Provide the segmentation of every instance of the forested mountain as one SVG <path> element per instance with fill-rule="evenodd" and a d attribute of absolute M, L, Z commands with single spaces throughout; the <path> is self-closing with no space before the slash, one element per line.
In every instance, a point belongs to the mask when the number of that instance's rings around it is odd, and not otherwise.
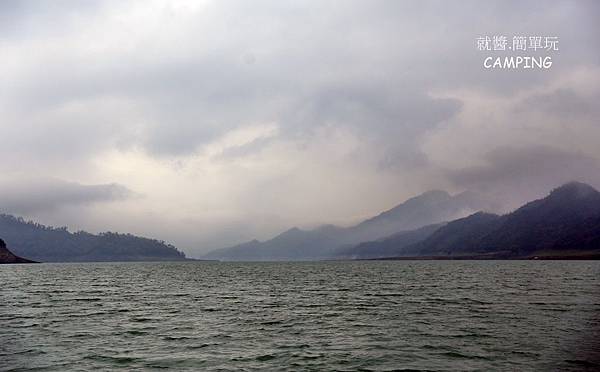
<path fill-rule="evenodd" d="M 600 193 L 587 184 L 572 182 L 553 190 L 547 197 L 530 202 L 513 212 L 502 216 L 479 213 L 449 223 L 421 242 L 405 248 L 400 255 L 411 256 L 434 256 L 491 255 L 501 258 L 512 258 L 551 255 L 560 256 L 586 254 L 600 254 Z"/>
<path fill-rule="evenodd" d="M 399 255 L 409 255 L 418 256 L 460 254 L 471 254 L 476 246 L 480 243 L 481 239 L 498 227 L 503 218 L 497 215 L 482 212 L 478 212 L 470 216 L 452 221 L 436 231 L 421 242 L 404 248 Z"/>
<path fill-rule="evenodd" d="M 600 255 L 600 193 L 589 185 L 573 182 L 553 190 L 547 197 L 530 202 L 511 213 L 501 216 L 483 212 L 452 220 L 449 216 L 465 214 L 483 203 L 465 193 L 454 196 L 439 191 L 427 192 L 375 217 L 349 228 L 326 225 L 310 231 L 293 228 L 265 242 L 254 241 L 211 252 L 205 258 L 228 260 L 292 260 L 407 257 L 450 257 L 473 256 L 504 258 L 523 258 L 544 255 Z M 185 255 L 174 247 L 161 241 L 124 234 L 107 232 L 96 235 L 82 231 L 73 233 L 64 228 L 49 227 L 0 213 L 0 236 L 8 245 L 14 255 L 41 262 L 98 261 L 139 261 L 186 260 Z M 375 236 L 390 231 L 394 225 L 398 226 L 394 234 Z M 2 249 L 3 258 L 13 259 Z"/>
<path fill-rule="evenodd" d="M 98 261 L 150 261 L 173 260 L 186 260 L 185 255 L 173 246 L 161 241 L 125 234 L 107 232 L 96 235 L 82 231 L 74 233 L 69 232 L 66 228 L 55 228 L 24 220 L 20 218 L 5 214 L 0 214 L 0 236 L 16 255 L 40 262 Z"/>
<path fill-rule="evenodd" d="M 479 210 L 487 209 L 491 206 L 483 199 L 476 194 L 467 192 L 452 196 L 445 191 L 433 190 L 407 200 L 403 203 L 391 209 L 351 227 L 345 228 L 332 225 L 325 225 L 313 230 L 290 229 L 269 240 L 262 242 L 255 240 L 228 248 L 219 249 L 206 254 L 203 258 L 225 260 L 307 260 L 328 258 L 336 256 L 336 251 L 342 247 L 350 247 L 362 242 L 383 238 L 401 231 L 405 231 L 462 217 Z"/>
<path fill-rule="evenodd" d="M 374 241 L 364 242 L 355 246 L 347 247 L 342 247 L 336 250 L 332 256 L 338 259 L 362 259 L 385 258 L 397 256 L 404 254 L 405 248 L 423 240 L 430 236 L 441 227 L 445 224 L 435 224 L 412 230 L 399 232 L 388 237 Z"/>
<path fill-rule="evenodd" d="M 355 226 L 346 229 L 333 226 L 326 226 L 310 231 L 291 229 L 266 242 L 253 241 L 234 247 L 213 252 L 206 257 L 230 260 L 260 260 L 317 259 L 331 258 L 340 259 L 362 259 L 400 257 L 460 257 L 523 258 L 548 255 L 561 256 L 600 255 L 600 193 L 590 186 L 582 183 L 572 182 L 555 189 L 545 198 L 530 202 L 511 213 L 501 216 L 484 212 L 479 212 L 444 223 L 436 223 L 412 230 L 399 228 L 397 233 L 374 240 L 351 244 L 352 240 L 367 236 L 376 230 L 381 233 L 397 222 L 397 226 L 412 226 L 449 215 L 451 211 L 457 212 L 459 206 L 474 206 L 474 203 L 464 203 L 466 193 L 453 197 L 438 191 L 429 192 L 411 199 L 397 207 Z M 442 209 L 440 213 L 435 213 L 435 207 Z"/>

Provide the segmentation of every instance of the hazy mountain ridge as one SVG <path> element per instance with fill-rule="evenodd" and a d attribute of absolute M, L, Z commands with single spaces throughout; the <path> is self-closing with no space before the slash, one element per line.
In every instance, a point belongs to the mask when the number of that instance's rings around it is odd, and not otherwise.
<path fill-rule="evenodd" d="M 229 260 L 305 260 L 328 259 L 360 259 L 402 257 L 441 257 L 480 256 L 502 258 L 524 258 L 540 255 L 588 254 L 600 255 L 600 192 L 587 184 L 572 182 L 554 189 L 544 198 L 532 201 L 510 213 L 503 215 L 479 212 L 457 219 L 447 217 L 464 213 L 477 205 L 486 205 L 480 199 L 466 193 L 452 196 L 442 191 L 426 192 L 374 217 L 348 228 L 326 225 L 313 230 L 290 229 L 264 242 L 256 240 L 208 253 L 205 258 Z M 103 233 L 96 235 L 85 232 L 70 233 L 66 228 L 53 228 L 0 213 L 0 234 L 10 245 L 12 253 L 5 248 L 0 253 L 4 260 L 19 260 L 18 256 L 41 262 L 94 261 L 136 261 L 185 260 L 185 255 L 174 247 L 161 241 L 134 236 L 129 234 Z M 385 234 L 394 227 L 399 226 L 392 234 Z M 414 226 L 431 220 L 423 226 Z"/>
<path fill-rule="evenodd" d="M 499 257 L 514 258 L 564 252 L 579 252 L 600 253 L 600 192 L 585 183 L 571 182 L 553 190 L 547 197 L 530 202 L 511 213 L 501 216 L 479 213 L 449 223 L 435 232 L 429 237 L 403 250 L 402 256 L 454 256 L 480 254 L 494 254 Z"/>
<path fill-rule="evenodd" d="M 453 196 L 444 191 L 432 190 L 410 199 L 390 209 L 351 227 L 345 228 L 332 225 L 325 225 L 313 230 L 290 229 L 269 240 L 262 242 L 255 240 L 231 247 L 218 249 L 208 253 L 202 258 L 226 260 L 302 260 L 319 259 L 336 257 L 336 250 L 353 246 L 359 243 L 386 237 L 396 233 L 415 229 L 428 225 L 440 223 L 467 215 L 478 210 L 490 208 L 490 204 L 475 193 L 465 192 Z"/>
<path fill-rule="evenodd" d="M 448 218 L 449 222 L 439 221 L 414 228 L 398 228 L 394 233 L 357 241 L 362 237 L 387 232 L 394 223 L 400 226 L 411 226 L 454 213 L 459 213 L 477 205 L 487 205 L 467 193 L 450 196 L 447 192 L 437 190 L 426 192 L 357 225 L 345 229 L 329 225 L 309 231 L 293 228 L 265 242 L 254 241 L 211 252 L 205 257 L 229 260 L 264 260 L 307 259 L 363 259 L 396 257 L 438 257 L 479 256 L 505 258 L 517 258 L 548 254 L 600 253 L 600 193 L 589 185 L 577 182 L 571 182 L 552 190 L 548 196 L 528 203 L 508 214 L 498 215 L 481 211 L 458 219 Z M 435 208 L 442 210 L 435 214 Z"/>
<path fill-rule="evenodd" d="M 403 254 L 403 249 L 427 238 L 445 224 L 438 224 L 430 225 L 413 230 L 399 232 L 391 236 L 374 241 L 364 242 L 354 246 L 337 248 L 331 256 L 338 259 L 363 259 L 384 258 L 391 257 Z"/>
<path fill-rule="evenodd" d="M 33 260 L 43 262 L 115 261 L 150 261 L 173 260 L 186 260 L 185 255 L 173 246 L 157 240 L 139 237 L 133 235 L 107 232 L 96 235 L 82 231 L 74 233 L 69 232 L 66 228 L 54 228 L 28 221 L 6 214 L 0 214 L 0 234 L 11 248 L 14 254 Z"/>
<path fill-rule="evenodd" d="M 452 196 L 445 191 L 439 190 L 431 190 L 420 195 L 409 199 L 403 203 L 374 217 L 362 222 L 351 229 L 367 233 L 372 229 L 376 230 L 370 233 L 375 238 L 388 236 L 399 232 L 397 225 L 402 225 L 405 230 L 411 230 L 428 225 L 458 218 L 480 210 L 490 209 L 491 205 L 479 195 L 468 191 Z"/>

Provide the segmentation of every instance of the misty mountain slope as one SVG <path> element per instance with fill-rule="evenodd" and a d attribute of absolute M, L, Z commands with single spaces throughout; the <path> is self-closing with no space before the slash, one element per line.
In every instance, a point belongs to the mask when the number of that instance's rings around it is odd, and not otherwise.
<path fill-rule="evenodd" d="M 301 230 L 295 227 L 269 240 L 263 242 L 253 241 L 227 248 L 218 249 L 206 254 L 203 258 L 225 260 L 304 260 L 328 258 L 335 257 L 335 250 L 343 246 L 352 246 L 356 244 L 381 238 L 403 231 L 412 230 L 423 226 L 430 225 L 465 216 L 476 211 L 489 208 L 489 204 L 475 194 L 471 193 L 463 193 L 453 196 L 444 191 L 433 190 L 409 199 L 393 208 L 349 228 L 344 228 L 331 225 L 325 225 L 313 230 Z"/>
<path fill-rule="evenodd" d="M 493 253 L 508 257 L 525 257 L 546 252 L 570 251 L 589 252 L 600 251 L 600 193 L 590 186 L 582 183 L 572 182 L 555 189 L 546 197 L 526 204 L 513 212 L 502 216 L 498 216 L 479 213 L 449 223 L 421 242 L 407 248 L 404 254 L 425 256 L 436 255 L 459 255 Z"/>
<path fill-rule="evenodd" d="M 466 216 L 474 212 L 491 209 L 491 205 L 477 194 L 470 192 L 465 192 L 452 196 L 445 191 L 433 190 L 412 198 L 393 208 L 350 228 L 351 235 L 356 235 L 357 240 L 365 241 L 389 236 L 403 230 L 411 230 L 428 225 L 447 221 Z"/>
<path fill-rule="evenodd" d="M 430 236 L 441 227 L 445 224 L 433 224 L 413 230 L 399 232 L 391 236 L 374 241 L 364 242 L 355 246 L 338 248 L 333 252 L 333 256 L 340 259 L 364 259 L 383 258 L 397 256 L 404 254 L 404 248 L 412 245 L 425 239 Z"/>
<path fill-rule="evenodd" d="M 598 238 L 600 230 L 600 192 L 586 184 L 574 182 L 564 185 L 554 190 L 545 198 L 531 202 L 507 215 L 501 226 L 495 231 L 481 240 L 481 249 L 488 251 L 493 251 L 504 249 L 511 251 L 514 255 L 525 255 L 536 251 L 573 249 L 582 250 L 589 250 L 600 249 Z"/>
<path fill-rule="evenodd" d="M 503 218 L 494 214 L 479 212 L 470 216 L 452 221 L 435 231 L 427 238 L 420 242 L 405 248 L 401 255 L 419 256 L 456 254 L 464 252 L 472 253 L 477 250 L 480 245 L 481 239 L 498 228 Z"/>
<path fill-rule="evenodd" d="M 0 214 L 0 234 L 10 246 L 13 253 L 19 256 L 37 261 L 46 262 L 106 261 L 149 261 L 172 260 L 186 260 L 185 255 L 174 247 L 163 242 L 151 239 L 134 236 L 129 234 L 103 233 L 96 235 L 85 232 L 70 233 L 66 228 L 54 228 L 31 222 L 10 215 Z"/>
<path fill-rule="evenodd" d="M 299 229 L 295 227 L 288 230 L 265 242 L 260 242 L 255 240 L 231 247 L 219 249 L 208 253 L 203 258 L 210 259 L 233 260 L 289 260 L 318 259 L 323 257 L 323 252 L 329 247 L 335 247 L 339 245 L 342 240 L 339 232 L 340 228 L 337 227 L 333 228 L 328 225 L 317 229 L 308 231 Z"/>

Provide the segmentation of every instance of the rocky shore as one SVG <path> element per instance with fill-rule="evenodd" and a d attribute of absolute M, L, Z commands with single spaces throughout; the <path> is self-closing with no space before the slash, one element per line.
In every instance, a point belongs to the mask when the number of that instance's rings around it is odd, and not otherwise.
<path fill-rule="evenodd" d="M 30 263 L 37 263 L 34 261 L 30 260 L 14 255 L 11 251 L 7 249 L 6 244 L 1 238 L 0 240 L 0 264 L 7 264 Z"/>

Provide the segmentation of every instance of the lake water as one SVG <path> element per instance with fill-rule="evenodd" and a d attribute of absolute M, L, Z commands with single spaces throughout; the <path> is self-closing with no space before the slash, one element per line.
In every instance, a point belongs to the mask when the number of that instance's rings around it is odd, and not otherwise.
<path fill-rule="evenodd" d="M 241 370 L 411 370 L 574 370 L 600 370 L 600 261 L 411 261 L 363 262 L 273 263 L 219 263 L 215 262 L 0 265 L 0 370 L 88 371 L 107 370 L 143 371 L 157 369 L 216 371 Z"/>

